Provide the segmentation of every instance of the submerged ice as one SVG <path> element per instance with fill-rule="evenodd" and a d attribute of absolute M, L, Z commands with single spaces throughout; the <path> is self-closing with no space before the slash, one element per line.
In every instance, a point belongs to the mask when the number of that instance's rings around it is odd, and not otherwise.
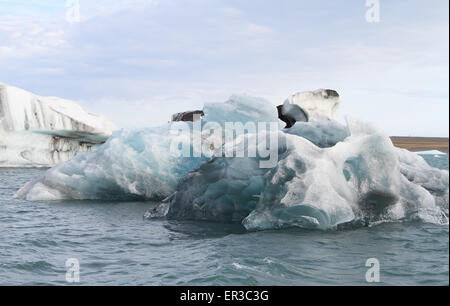
<path fill-rule="evenodd" d="M 224 103 L 208 104 L 203 109 L 204 117 L 198 122 L 173 122 L 157 128 L 117 132 L 95 152 L 81 154 L 69 161 L 51 169 L 42 177 L 24 186 L 15 196 L 31 200 L 96 199 L 136 199 L 163 200 L 145 214 L 146 218 L 165 218 L 183 220 L 202 220 L 222 222 L 240 222 L 249 230 L 260 230 L 293 227 L 328 229 L 347 224 L 370 224 L 374 222 L 416 219 L 448 225 L 449 172 L 430 167 L 418 154 L 395 148 L 389 137 L 371 125 L 351 119 L 344 125 L 332 119 L 337 107 L 335 94 L 328 92 L 329 105 L 314 105 L 314 101 L 321 104 L 325 98 L 316 98 L 322 91 L 298 96 L 292 100 L 308 110 L 308 121 L 298 122 L 289 130 L 278 120 L 276 107 L 266 100 L 243 96 L 234 96 Z M 261 133 L 236 133 L 236 139 L 224 144 L 216 156 L 194 155 L 190 157 L 172 155 L 174 140 L 194 153 L 195 124 L 205 127 L 212 123 L 223 127 L 228 122 L 272 122 L 277 123 L 278 129 Z M 266 159 L 256 147 L 268 147 L 276 143 L 276 163 L 270 168 L 261 167 L 261 161 Z M 203 131 L 198 135 L 215 153 L 217 136 Z M 248 152 L 257 152 L 253 157 Z"/>

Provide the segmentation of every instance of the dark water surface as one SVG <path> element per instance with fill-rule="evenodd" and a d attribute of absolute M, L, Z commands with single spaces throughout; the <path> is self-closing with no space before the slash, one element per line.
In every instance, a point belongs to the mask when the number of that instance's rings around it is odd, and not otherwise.
<path fill-rule="evenodd" d="M 68 258 L 76 258 L 80 264 L 80 284 L 85 285 L 325 285 L 366 285 L 366 260 L 373 257 L 380 261 L 381 285 L 449 285 L 449 227 L 422 223 L 390 223 L 362 229 L 339 231 L 308 231 L 299 229 L 248 233 L 241 226 L 207 223 L 162 221 L 143 221 L 143 214 L 154 202 L 100 202 L 96 201 L 34 202 L 12 199 L 14 193 L 25 183 L 43 174 L 44 170 L 34 169 L 0 169 L 0 285 L 67 285 L 65 263 Z M 425 157 L 429 163 L 448 170 L 448 155 L 430 155 Z"/>

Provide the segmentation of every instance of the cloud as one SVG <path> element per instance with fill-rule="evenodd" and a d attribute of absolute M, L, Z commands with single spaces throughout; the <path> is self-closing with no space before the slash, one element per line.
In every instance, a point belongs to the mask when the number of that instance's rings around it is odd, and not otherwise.
<path fill-rule="evenodd" d="M 315 89 L 322 87 L 336 88 L 346 98 L 344 110 L 348 114 L 377 119 L 384 109 L 396 105 L 405 107 L 413 95 L 416 105 L 424 105 L 424 101 L 440 107 L 448 94 L 448 12 L 443 13 L 442 6 L 449 6 L 438 1 L 423 2 L 413 1 L 405 5 L 390 2 L 383 5 L 381 24 L 367 24 L 364 19 L 365 7 L 364 2 L 350 1 L 344 3 L 332 1 L 318 2 L 292 0 L 275 1 L 205 0 L 162 0 L 158 1 L 136 0 L 123 1 L 113 0 L 94 1 L 80 0 L 81 22 L 70 24 L 65 20 L 65 1 L 44 0 L 23 2 L 2 0 L 0 6 L 0 81 L 28 89 L 40 94 L 60 96 L 81 101 L 110 114 L 123 126 L 152 121 L 156 124 L 169 118 L 171 112 L 197 108 L 207 101 L 220 101 L 235 93 L 245 93 L 266 97 L 276 104 L 294 91 Z M 418 132 L 427 131 L 437 134 L 438 128 L 430 130 L 425 123 L 414 122 L 406 127 Z M 436 121 L 448 125 L 448 114 L 435 111 Z M 377 103 L 369 114 L 362 113 L 364 103 Z M 398 126 L 392 124 L 389 132 L 395 133 Z M 417 11 L 422 12 L 418 18 L 410 18 Z M 442 127 L 441 134 L 449 133 L 447 128 Z"/>
<path fill-rule="evenodd" d="M 147 67 L 169 67 L 176 66 L 177 62 L 176 60 L 172 59 L 149 59 L 145 58 L 141 59 L 131 58 L 125 58 L 118 61 L 121 63 L 128 66 Z"/>
<path fill-rule="evenodd" d="M 259 35 L 266 35 L 274 33 L 274 30 L 268 27 L 256 24 L 250 23 L 246 25 L 245 33 L 250 36 Z"/>
<path fill-rule="evenodd" d="M 219 9 L 222 14 L 229 17 L 237 17 L 243 15 L 243 12 L 240 10 L 236 8 L 232 7 L 224 7 Z"/>
<path fill-rule="evenodd" d="M 15 58 L 23 59 L 38 55 L 51 53 L 57 49 L 62 50 L 66 45 L 64 28 L 58 23 L 41 19 L 35 19 L 31 22 L 23 21 L 20 17 L 3 17 L 0 21 L 0 61 Z"/>

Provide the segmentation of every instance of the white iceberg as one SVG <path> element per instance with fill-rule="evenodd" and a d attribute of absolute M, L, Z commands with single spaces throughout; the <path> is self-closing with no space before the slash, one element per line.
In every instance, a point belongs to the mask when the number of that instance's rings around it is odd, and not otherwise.
<path fill-rule="evenodd" d="M 339 95 L 336 91 L 328 89 L 319 89 L 314 91 L 300 92 L 289 96 L 285 101 L 282 108 L 282 115 L 288 115 L 298 121 L 307 121 L 313 119 L 323 119 L 332 120 L 336 119 L 336 114 L 340 104 L 340 100 Z"/>
<path fill-rule="evenodd" d="M 432 222 L 448 224 L 448 218 L 445 214 L 439 197 L 435 197 L 425 188 L 408 180 L 401 172 L 402 165 L 396 150 L 387 136 L 369 125 L 358 122 L 349 122 L 350 137 L 332 147 L 323 149 L 313 145 L 300 138 L 288 138 L 288 152 L 278 165 L 265 176 L 265 183 L 260 201 L 255 209 L 242 222 L 247 229 L 256 230 L 290 227 L 318 228 L 325 229 L 352 222 L 361 221 L 367 224 L 383 221 L 409 220 L 416 218 Z M 434 170 L 442 175 L 438 180 L 448 183 L 448 171 Z"/>
<path fill-rule="evenodd" d="M 86 112 L 76 102 L 53 97 L 41 97 L 15 87 L 0 84 L 0 167 L 34 167 L 38 166 L 49 167 L 71 159 L 80 152 L 91 151 L 93 147 L 106 141 L 116 127 L 104 117 Z"/>
<path fill-rule="evenodd" d="M 428 191 L 435 199 L 436 203 L 444 210 L 447 215 L 449 214 L 449 173 L 450 172 L 431 167 L 420 155 L 411 152 L 405 149 L 395 148 L 397 156 L 398 156 L 400 165 L 400 171 L 404 177 L 414 184 L 422 187 Z"/>

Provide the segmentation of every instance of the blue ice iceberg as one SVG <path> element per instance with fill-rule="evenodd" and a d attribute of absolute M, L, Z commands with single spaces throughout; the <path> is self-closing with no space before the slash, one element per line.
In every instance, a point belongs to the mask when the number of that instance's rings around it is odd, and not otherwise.
<path fill-rule="evenodd" d="M 209 122 L 216 122 L 225 127 L 225 122 L 232 122 L 234 123 L 239 122 L 244 124 L 250 122 L 279 122 L 277 110 L 274 105 L 265 99 L 247 96 L 246 95 L 242 96 L 232 95 L 226 102 L 220 103 L 206 103 L 203 110 L 205 114 L 202 121 Z"/>
<path fill-rule="evenodd" d="M 38 200 L 63 200 L 67 199 L 90 200 L 94 199 L 117 200 L 148 199 L 156 200 L 164 198 L 174 192 L 178 182 L 184 175 L 198 167 L 205 158 L 181 158 L 169 153 L 171 144 L 175 138 L 179 142 L 187 139 L 188 135 L 184 138 L 177 134 L 170 133 L 179 127 L 184 128 L 187 123 L 172 123 L 160 127 L 137 130 L 124 130 L 117 132 L 102 146 L 94 152 L 80 154 L 71 160 L 48 170 L 44 176 L 24 186 L 15 196 L 33 201 Z"/>
<path fill-rule="evenodd" d="M 219 148 L 214 148 L 214 144 L 219 140 L 208 132 L 194 129 L 197 123 L 173 122 L 159 127 L 135 130 L 124 130 L 115 132 L 111 138 L 95 152 L 80 154 L 74 158 L 51 169 L 42 177 L 25 185 L 15 196 L 32 201 L 43 200 L 64 200 L 68 199 L 89 200 L 99 199 L 112 200 L 130 200 L 137 199 L 160 200 L 174 192 L 180 179 L 216 153 Z M 224 128 L 226 122 L 240 122 L 244 124 L 250 122 L 278 122 L 276 108 L 267 100 L 245 96 L 232 96 L 229 100 L 223 103 L 207 104 L 204 109 L 205 116 L 199 124 L 206 129 L 213 123 Z M 204 147 L 196 147 L 193 137 L 201 138 Z M 178 152 L 173 148 L 174 144 L 181 148 L 179 151 L 187 150 L 191 154 L 184 154 Z"/>
<path fill-rule="evenodd" d="M 358 121 L 348 120 L 346 126 L 335 121 L 317 118 L 307 122 L 298 122 L 290 129 L 283 129 L 284 124 L 278 121 L 276 107 L 262 99 L 234 96 L 224 103 L 207 104 L 204 109 L 205 115 L 201 121 L 192 123 L 177 122 L 154 128 L 118 132 L 95 152 L 82 154 L 70 161 L 51 169 L 42 177 L 24 186 L 15 196 L 29 200 L 94 199 L 133 199 L 164 200 L 145 214 L 146 218 L 165 218 L 181 220 L 202 220 L 224 222 L 240 222 L 249 230 L 260 230 L 293 227 L 328 229 L 361 221 L 365 224 L 384 221 L 417 219 L 442 224 L 448 224 L 449 172 L 431 167 L 417 154 L 395 148 L 389 137 L 372 126 Z M 276 130 L 241 133 L 236 133 L 236 138 L 219 146 L 222 135 L 215 135 L 203 130 L 197 132 L 196 125 L 203 127 L 214 124 L 224 128 L 228 122 L 253 123 L 275 122 Z M 267 161 L 268 156 L 259 149 L 275 145 L 276 160 L 272 168 L 261 167 L 261 161 Z M 210 155 L 199 154 L 194 140 L 198 136 L 214 154 Z M 190 157 L 174 155 L 174 143 L 192 153 Z"/>
<path fill-rule="evenodd" d="M 416 217 L 439 223 L 449 222 L 440 203 L 448 203 L 448 172 L 432 168 L 424 164 L 420 165 L 423 170 L 436 172 L 436 179 L 443 183 L 439 194 L 432 195 L 427 189 L 408 180 L 401 172 L 402 166 L 399 159 L 398 153 L 387 136 L 369 125 L 350 121 L 348 130 L 351 135 L 331 148 L 327 144 L 322 148 L 302 137 L 279 131 L 279 160 L 275 168 L 262 170 L 258 165 L 258 158 L 237 158 L 231 159 L 219 157 L 201 165 L 197 170 L 190 173 L 181 181 L 175 194 L 155 208 L 146 213 L 147 218 L 163 216 L 174 219 L 201 220 L 228 222 L 239 221 L 249 230 L 260 230 L 290 227 L 297 227 L 326 229 L 357 220 L 363 220 L 368 223 L 386 220 L 400 220 Z M 322 128 L 335 128 L 335 123 L 321 125 Z M 246 141 L 253 136 L 249 135 L 240 141 Z"/>

